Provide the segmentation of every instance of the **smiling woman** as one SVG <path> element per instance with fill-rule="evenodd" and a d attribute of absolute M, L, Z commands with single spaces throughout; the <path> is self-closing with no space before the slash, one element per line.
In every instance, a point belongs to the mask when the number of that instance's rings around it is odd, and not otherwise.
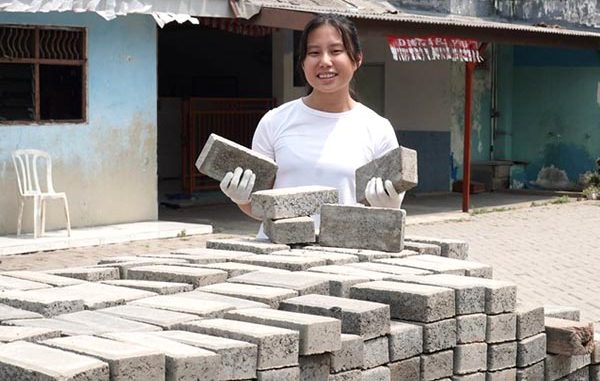
<path fill-rule="evenodd" d="M 340 204 L 355 205 L 355 173 L 356 169 L 398 147 L 394 130 L 389 121 L 354 99 L 351 86 L 354 75 L 362 64 L 363 56 L 356 27 L 349 19 L 336 15 L 319 15 L 307 24 L 300 39 L 298 69 L 308 85 L 308 95 L 282 105 L 268 112 L 260 121 L 253 138 L 252 149 L 269 157 L 276 161 L 278 168 L 273 188 L 294 187 L 312 185 L 335 187 L 338 191 Z M 247 214 L 252 216 L 249 197 L 256 177 L 250 170 L 239 168 L 224 177 L 220 188 Z M 367 185 L 365 192 L 370 206 L 400 208 L 404 193 L 398 194 L 389 180 L 374 177 Z M 319 217 L 314 221 L 318 229 Z M 263 238 L 262 229 L 258 236 Z"/>

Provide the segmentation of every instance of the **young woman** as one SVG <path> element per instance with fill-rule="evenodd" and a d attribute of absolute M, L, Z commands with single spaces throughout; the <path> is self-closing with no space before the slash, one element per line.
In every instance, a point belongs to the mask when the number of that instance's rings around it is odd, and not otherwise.
<path fill-rule="evenodd" d="M 314 185 L 329 186 L 338 189 L 340 204 L 355 204 L 355 169 L 379 157 L 399 146 L 394 131 L 389 121 L 352 98 L 351 82 L 356 71 L 362 63 L 363 57 L 356 28 L 348 18 L 335 15 L 318 15 L 305 26 L 300 42 L 300 68 L 310 89 L 307 96 L 284 104 L 268 112 L 260 121 L 254 135 L 252 149 L 273 159 L 278 165 L 274 188 Z M 223 192 L 239 205 L 240 209 L 251 216 L 250 197 L 256 176 L 248 169 L 238 168 L 224 177 L 220 185 Z M 364 191 L 370 206 L 400 208 L 404 193 L 398 194 L 389 180 L 372 177 Z"/>

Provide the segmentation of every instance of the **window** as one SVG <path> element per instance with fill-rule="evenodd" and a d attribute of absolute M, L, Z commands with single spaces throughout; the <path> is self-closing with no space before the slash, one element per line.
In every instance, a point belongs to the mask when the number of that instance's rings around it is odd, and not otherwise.
<path fill-rule="evenodd" d="M 86 38 L 85 29 L 81 28 L 0 25 L 0 123 L 82 122 L 85 118 L 86 93 L 85 88 L 86 64 Z"/>

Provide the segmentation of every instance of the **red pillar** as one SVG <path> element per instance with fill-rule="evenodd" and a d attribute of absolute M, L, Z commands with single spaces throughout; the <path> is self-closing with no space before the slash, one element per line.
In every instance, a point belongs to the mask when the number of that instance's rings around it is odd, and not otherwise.
<path fill-rule="evenodd" d="M 462 212 L 469 212 L 470 198 L 471 159 L 471 121 L 472 99 L 472 78 L 475 66 L 475 63 L 471 62 L 467 62 L 466 65 L 465 82 L 464 121 L 464 138 L 463 167 Z"/>

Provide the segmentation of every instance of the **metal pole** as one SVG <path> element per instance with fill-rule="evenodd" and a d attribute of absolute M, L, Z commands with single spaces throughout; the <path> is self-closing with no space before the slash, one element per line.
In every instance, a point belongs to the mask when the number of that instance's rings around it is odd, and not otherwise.
<path fill-rule="evenodd" d="M 471 120 L 472 98 L 472 79 L 475 63 L 471 62 L 466 62 L 465 85 L 465 98 L 464 105 L 465 109 L 464 122 L 464 141 L 463 164 L 463 187 L 462 192 L 463 196 L 462 203 L 462 212 L 469 212 L 470 198 L 470 188 L 471 166 Z"/>

